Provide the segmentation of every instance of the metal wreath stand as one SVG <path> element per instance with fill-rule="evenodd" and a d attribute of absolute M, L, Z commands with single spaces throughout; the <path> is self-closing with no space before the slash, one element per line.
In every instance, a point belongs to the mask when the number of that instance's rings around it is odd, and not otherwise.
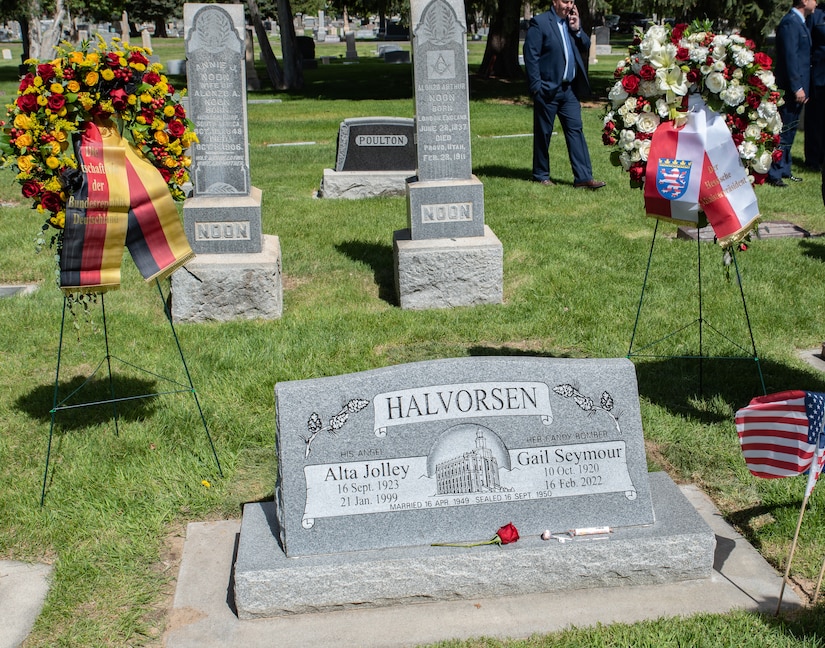
<path fill-rule="evenodd" d="M 653 255 L 654 247 L 660 221 L 656 219 L 641 293 L 627 357 L 629 359 L 633 357 L 699 359 L 699 394 L 702 395 L 703 381 L 703 360 L 708 359 L 749 360 L 755 361 L 763 394 L 767 394 L 758 354 L 756 348 L 736 256 L 735 245 L 730 248 L 731 255 L 741 298 L 750 341 L 750 349 L 745 348 L 714 327 L 704 318 L 703 307 L 701 261 L 701 239 L 697 225 L 697 270 L 698 292 L 698 318 L 648 344 L 634 351 L 633 347 L 640 318 Z M 645 354 L 644 351 L 688 328 L 698 323 L 698 355 L 667 355 Z M 747 355 L 737 356 L 707 356 L 704 352 L 704 330 L 705 326 Z"/>
<path fill-rule="evenodd" d="M 115 356 L 110 353 L 104 293 L 100 293 L 100 298 L 105 349 L 105 356 L 82 384 L 64 398 L 60 399 L 59 392 L 59 384 L 64 331 L 69 296 L 64 296 L 53 397 L 53 405 L 50 411 L 50 428 L 41 495 L 40 506 L 44 506 L 56 417 L 59 411 L 102 405 L 111 405 L 115 428 L 115 435 L 119 436 L 118 414 L 117 403 L 165 395 L 188 392 L 192 394 L 220 476 L 223 477 L 223 471 L 196 392 L 173 322 L 160 282 L 154 279 L 164 308 L 164 313 L 169 324 L 188 384 L 183 383 L 142 368 Z M 115 393 L 111 362 L 113 359 L 144 373 L 170 383 L 173 387 L 166 391 L 118 397 Z M 107 369 L 110 398 L 101 400 L 69 404 L 70 400 L 88 384 L 105 363 Z"/>

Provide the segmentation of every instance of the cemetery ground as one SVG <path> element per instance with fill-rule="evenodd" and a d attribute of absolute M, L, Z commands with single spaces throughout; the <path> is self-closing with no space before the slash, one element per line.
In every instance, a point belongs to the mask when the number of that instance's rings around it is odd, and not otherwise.
<path fill-rule="evenodd" d="M 98 646 L 161 645 L 187 522 L 239 518 L 243 503 L 272 500 L 276 473 L 273 386 L 280 381 L 320 377 L 421 360 L 479 355 L 522 355 L 552 357 L 624 357 L 628 352 L 655 223 L 644 215 L 641 191 L 629 189 L 626 173 L 611 165 L 600 139 L 602 101 L 597 98 L 584 112 L 595 176 L 609 183 L 600 192 L 575 191 L 561 136 L 551 146 L 554 189 L 529 182 L 532 115 L 524 84 L 471 79 L 472 167 L 485 186 L 485 219 L 504 245 L 504 305 L 403 312 L 394 304 L 392 232 L 406 227 L 405 199 L 321 200 L 314 198 L 324 168 L 334 164 L 338 123 L 347 117 L 414 116 L 410 66 L 385 64 L 362 53 L 359 65 L 327 64 L 307 72 L 303 93 L 252 92 L 249 99 L 280 100 L 248 106 L 252 184 L 263 189 L 263 230 L 281 237 L 285 305 L 281 320 L 177 325 L 176 330 L 222 465 L 220 477 L 192 398 L 186 393 L 120 403 L 117 435 L 109 406 L 59 412 L 44 507 L 40 505 L 59 339 L 62 296 L 53 279 L 54 263 L 48 250 L 36 256 L 33 243 L 43 218 L 31 211 L 7 171 L 0 172 L 0 284 L 38 284 L 31 294 L 0 299 L 0 559 L 48 562 L 54 566 L 50 593 L 26 646 Z M 703 318 L 748 350 L 750 341 L 735 271 L 725 271 L 721 250 L 712 244 L 678 239 L 673 225 L 659 226 L 635 347 L 667 337 L 654 348 L 659 357 L 635 358 L 650 471 L 666 469 L 676 482 L 693 482 L 709 494 L 725 517 L 778 569 L 783 570 L 802 500 L 805 477 L 761 481 L 747 473 L 732 422 L 735 411 L 761 392 L 760 367 L 768 393 L 789 389 L 825 390 L 825 376 L 799 356 L 825 341 L 825 217 L 818 175 L 801 169 L 802 133 L 793 148 L 803 182 L 784 189 L 756 187 L 764 221 L 789 220 L 814 236 L 755 240 L 737 258 L 759 363 L 706 329 L 701 377 L 698 360 L 666 356 L 695 355 L 698 342 L 695 326 L 669 336 L 698 317 L 697 256 L 701 256 Z M 580 629 L 518 641 L 478 640 L 443 642 L 439 646 L 822 646 L 825 642 L 822 606 L 779 618 L 741 612 Z M 123 287 L 105 296 L 111 355 L 152 371 L 154 376 L 115 361 L 115 389 L 120 395 L 164 391 L 163 375 L 181 379 L 181 363 L 155 286 L 144 284 L 125 252 Z M 100 299 L 68 316 L 61 365 L 61 391 L 76 388 L 104 356 Z M 825 552 L 825 486 L 817 487 L 804 519 L 792 576 L 802 598 L 811 593 Z M 603 96 L 618 57 L 601 57 L 592 72 L 595 89 Z M 16 67 L 4 59 L 0 70 L 3 104 L 14 98 Z M 106 380 L 97 379 L 87 388 L 91 396 L 107 397 Z M 478 65 L 484 44 L 471 43 L 470 68 Z M 183 56 L 161 53 L 161 61 Z"/>

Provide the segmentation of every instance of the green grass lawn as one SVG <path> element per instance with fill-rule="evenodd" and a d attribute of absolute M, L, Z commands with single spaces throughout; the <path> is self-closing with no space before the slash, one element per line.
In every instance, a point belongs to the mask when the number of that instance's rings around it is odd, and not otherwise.
<path fill-rule="evenodd" d="M 624 357 L 628 352 L 655 223 L 644 215 L 643 200 L 601 145 L 602 98 L 588 104 L 584 120 L 596 177 L 609 184 L 598 192 L 575 191 L 561 136 L 550 145 L 554 189 L 530 183 L 532 113 L 523 82 L 470 79 L 473 169 L 485 186 L 485 220 L 504 244 L 504 304 L 418 312 L 395 306 L 391 234 L 408 222 L 404 197 L 335 202 L 313 198 L 325 168 L 334 165 L 338 126 L 344 118 L 375 115 L 413 117 L 411 66 L 385 64 L 371 55 L 376 43 L 358 43 L 360 64 L 345 65 L 339 60 L 306 72 L 306 88 L 291 93 L 253 92 L 254 98 L 278 98 L 281 102 L 248 106 L 252 183 L 263 190 L 263 232 L 281 237 L 285 307 L 281 320 L 180 325 L 176 328 L 225 473 L 219 476 L 191 396 L 177 395 L 122 404 L 117 436 L 107 407 L 59 414 L 45 506 L 39 507 L 56 365 L 62 301 L 50 255 L 33 252 L 41 219 L 29 209 L 9 171 L 0 172 L 0 283 L 36 282 L 41 288 L 28 296 L 0 300 L 0 558 L 54 562 L 54 578 L 46 605 L 26 646 L 98 646 L 159 645 L 170 607 L 181 537 L 187 522 L 238 517 L 245 502 L 272 499 L 276 472 L 273 388 L 278 381 L 327 376 L 412 361 L 491 354 L 554 357 Z M 676 481 L 697 483 L 767 560 L 782 569 L 803 495 L 804 478 L 763 481 L 749 476 L 739 450 L 732 415 L 762 390 L 755 361 L 724 358 L 741 354 L 726 339 L 707 334 L 701 386 L 696 361 L 663 357 L 636 359 L 644 430 L 651 470 L 665 468 Z M 737 260 L 767 392 L 791 389 L 825 390 L 825 376 L 798 357 L 801 350 L 819 348 L 825 338 L 823 280 L 825 273 L 825 217 L 818 176 L 800 168 L 804 182 L 784 189 L 756 187 L 764 220 L 790 220 L 816 235 L 807 239 L 756 240 Z M 738 344 L 750 345 L 737 278 L 727 276 L 718 247 L 677 239 L 674 225 L 660 225 L 635 343 L 652 343 L 698 316 L 697 249 L 701 253 L 703 318 Z M 438 644 L 443 647 L 518 646 L 823 646 L 825 635 L 821 607 L 788 619 L 736 613 L 577 630 L 521 641 L 478 640 Z M 156 289 L 143 283 L 126 253 L 123 287 L 105 296 L 111 353 L 163 376 L 181 378 L 179 362 Z M 66 325 L 60 384 L 77 385 L 103 355 L 99 303 Z M 815 491 L 802 530 L 792 575 L 809 592 L 825 554 L 825 487 Z M 162 380 L 116 363 L 117 390 L 162 391 Z M 698 347 L 694 327 L 660 345 L 660 355 L 691 355 Z M 618 56 L 602 56 L 591 72 L 594 88 L 603 96 Z M 16 60 L 0 62 L 0 92 L 4 104 L 14 100 Z M 183 57 L 182 40 L 154 41 L 161 61 Z M 484 43 L 469 43 L 471 68 L 479 64 Z M 322 44 L 317 55 L 339 56 L 345 47 Z M 799 133 L 793 152 L 800 157 L 804 133 Z"/>

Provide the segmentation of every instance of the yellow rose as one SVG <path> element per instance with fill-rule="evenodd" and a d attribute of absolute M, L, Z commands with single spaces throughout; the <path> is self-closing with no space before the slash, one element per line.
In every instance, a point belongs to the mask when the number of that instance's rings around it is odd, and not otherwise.
<path fill-rule="evenodd" d="M 32 156 L 27 155 L 25 156 L 19 156 L 16 161 L 19 170 L 24 173 L 28 173 L 32 170 L 33 166 L 33 160 Z"/>
<path fill-rule="evenodd" d="M 97 52 L 91 52 L 86 55 L 86 63 L 90 65 L 96 65 L 99 61 L 99 56 Z"/>
<path fill-rule="evenodd" d="M 60 130 L 54 130 L 50 133 L 55 139 L 57 141 L 62 143 L 67 141 L 68 136 L 66 131 Z"/>
<path fill-rule="evenodd" d="M 63 94 L 64 89 L 63 88 L 62 84 L 58 83 L 52 83 L 49 88 L 50 92 L 54 94 Z"/>
<path fill-rule="evenodd" d="M 79 65 L 83 63 L 84 56 L 83 52 L 79 51 L 74 51 L 70 53 L 68 60 L 70 64 Z"/>
<path fill-rule="evenodd" d="M 170 156 L 164 159 L 164 165 L 168 168 L 174 168 L 178 165 L 177 161 L 174 157 Z"/>
<path fill-rule="evenodd" d="M 67 83 L 66 89 L 71 93 L 75 93 L 79 92 L 80 88 L 80 84 L 76 80 L 72 80 Z"/>
<path fill-rule="evenodd" d="M 170 105 L 166 105 L 164 108 L 163 112 L 165 117 L 169 118 L 174 116 L 175 114 L 175 110 L 174 106 Z"/>
<path fill-rule="evenodd" d="M 19 148 L 26 148 L 32 146 L 33 140 L 31 133 L 27 132 L 17 137 L 14 141 L 15 145 Z"/>
<path fill-rule="evenodd" d="M 49 156 L 46 160 L 46 165 L 52 170 L 56 169 L 60 166 L 60 162 L 57 157 L 53 156 Z"/>
<path fill-rule="evenodd" d="M 15 116 L 14 123 L 15 128 L 24 130 L 28 130 L 32 128 L 33 124 L 31 118 L 21 113 Z"/>
<path fill-rule="evenodd" d="M 156 130 L 154 134 L 154 139 L 160 144 L 164 145 L 168 144 L 169 140 L 168 134 L 162 130 Z"/>
<path fill-rule="evenodd" d="M 90 71 L 85 77 L 84 81 L 87 86 L 94 86 L 98 83 L 99 77 L 98 73 L 95 71 Z"/>
<path fill-rule="evenodd" d="M 107 81 L 110 81 L 114 79 L 114 73 L 111 69 L 105 68 L 107 69 L 102 70 L 100 74 L 103 79 Z"/>
<path fill-rule="evenodd" d="M 37 98 L 37 102 L 39 106 L 43 106 L 47 105 L 48 101 L 46 97 L 43 95 L 39 95 Z"/>
<path fill-rule="evenodd" d="M 183 167 L 187 167 L 191 166 L 191 158 L 188 156 L 182 156 L 181 159 L 181 164 Z"/>

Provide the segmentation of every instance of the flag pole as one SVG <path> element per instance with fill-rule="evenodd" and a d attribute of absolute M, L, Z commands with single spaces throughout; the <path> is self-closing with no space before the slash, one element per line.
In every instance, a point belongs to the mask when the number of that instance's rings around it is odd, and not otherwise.
<path fill-rule="evenodd" d="M 795 551 L 802 522 L 805 509 L 810 495 L 807 492 L 802 503 L 795 532 L 787 561 L 786 569 L 784 574 L 775 615 L 779 615 L 783 598 L 785 587 L 788 580 L 792 561 Z"/>

